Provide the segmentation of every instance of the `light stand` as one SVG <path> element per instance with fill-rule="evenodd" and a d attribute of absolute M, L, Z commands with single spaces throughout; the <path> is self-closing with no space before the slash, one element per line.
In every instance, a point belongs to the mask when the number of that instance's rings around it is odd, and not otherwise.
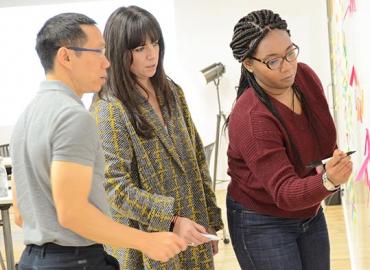
<path fill-rule="evenodd" d="M 218 108 L 217 118 L 216 131 L 215 148 L 215 152 L 213 178 L 213 189 L 215 192 L 217 180 L 218 158 L 220 138 L 221 118 L 222 117 L 226 122 L 226 117 L 224 113 L 222 112 L 221 107 L 220 99 L 219 88 L 220 79 L 223 73 L 225 73 L 225 66 L 221 63 L 215 63 L 201 70 L 202 73 L 206 81 L 206 83 L 213 81 L 216 87 L 217 92 Z"/>
<path fill-rule="evenodd" d="M 213 81 L 216 87 L 218 104 L 218 108 L 216 128 L 215 151 L 214 161 L 213 182 L 213 191 L 215 192 L 216 188 L 217 178 L 218 158 L 220 138 L 221 118 L 226 122 L 226 115 L 222 112 L 220 99 L 219 88 L 220 79 L 222 75 L 225 71 L 225 66 L 221 63 L 215 63 L 201 70 L 207 83 Z M 224 237 L 223 242 L 226 244 L 230 243 L 230 239 L 227 236 L 225 228 L 223 230 L 223 235 Z"/>
<path fill-rule="evenodd" d="M 225 123 L 226 121 L 226 117 L 224 113 L 222 112 L 221 107 L 220 99 L 219 90 L 220 77 L 219 77 L 213 81 L 216 87 L 217 92 L 218 104 L 218 110 L 216 127 L 215 146 L 214 164 L 213 179 L 213 189 L 215 192 L 216 188 L 217 178 L 218 158 L 219 148 L 220 138 L 221 118 L 222 117 Z"/>

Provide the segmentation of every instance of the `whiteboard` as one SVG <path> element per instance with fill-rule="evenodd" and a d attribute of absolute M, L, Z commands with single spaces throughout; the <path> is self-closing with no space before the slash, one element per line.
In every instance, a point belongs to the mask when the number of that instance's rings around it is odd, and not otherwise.
<path fill-rule="evenodd" d="M 342 199 L 352 270 L 358 270 L 368 269 L 370 262 L 370 181 L 368 171 L 368 163 L 370 159 L 370 108 L 369 104 L 370 98 L 370 75 L 369 71 L 370 57 L 369 47 L 370 1 L 366 0 L 328 0 L 329 39 L 330 43 L 333 89 L 334 116 L 338 133 L 338 147 L 345 151 L 354 150 L 358 151 L 352 157 L 354 169 L 349 182 L 342 188 Z"/>

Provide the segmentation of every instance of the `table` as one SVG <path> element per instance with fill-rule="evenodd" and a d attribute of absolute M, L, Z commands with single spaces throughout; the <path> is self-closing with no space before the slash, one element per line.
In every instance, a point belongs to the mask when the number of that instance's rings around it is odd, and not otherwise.
<path fill-rule="evenodd" d="M 11 167 L 12 163 L 11 162 L 11 158 L 9 157 L 3 157 L 3 163 L 5 167 Z"/>
<path fill-rule="evenodd" d="M 0 198 L 0 205 L 1 215 L 3 223 L 3 229 L 4 243 L 6 256 L 7 270 L 15 270 L 13 247 L 11 229 L 10 217 L 9 213 L 9 209 L 12 205 L 12 194 L 10 190 L 9 193 L 7 197 Z"/>
<path fill-rule="evenodd" d="M 8 175 L 11 175 L 11 171 L 12 167 L 11 158 L 9 157 L 3 157 L 3 163 L 7 171 Z"/>
<path fill-rule="evenodd" d="M 13 247 L 11 229 L 10 217 L 9 213 L 9 209 L 12 205 L 12 193 L 10 189 L 7 197 L 0 198 L 0 207 L 1 215 L 3 223 L 3 230 L 4 242 L 6 257 L 7 266 L 7 270 L 15 270 Z M 7 171 L 11 170 L 11 158 L 6 156 L 3 160 L 4 165 L 7 170 Z"/>

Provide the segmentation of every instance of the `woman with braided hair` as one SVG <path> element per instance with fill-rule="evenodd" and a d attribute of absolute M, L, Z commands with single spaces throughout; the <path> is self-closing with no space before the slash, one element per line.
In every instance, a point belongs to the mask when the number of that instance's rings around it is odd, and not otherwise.
<path fill-rule="evenodd" d="M 278 270 L 282 269 L 303 270 L 325 270 L 330 268 L 330 249 L 326 221 L 320 204 L 322 200 L 338 190 L 339 185 L 347 181 L 352 171 L 352 162 L 346 154 L 336 148 L 336 130 L 325 98 L 320 80 L 311 68 L 305 64 L 297 62 L 299 47 L 291 41 L 287 23 L 277 14 L 269 10 L 257 10 L 240 19 L 234 28 L 234 34 L 230 45 L 234 56 L 241 64 L 241 73 L 236 102 L 228 120 L 229 139 L 228 156 L 230 181 L 227 198 L 228 221 L 231 238 L 235 252 L 242 269 L 255 270 Z M 308 168 L 306 165 L 315 160 L 320 160 L 333 156 L 324 168 Z"/>

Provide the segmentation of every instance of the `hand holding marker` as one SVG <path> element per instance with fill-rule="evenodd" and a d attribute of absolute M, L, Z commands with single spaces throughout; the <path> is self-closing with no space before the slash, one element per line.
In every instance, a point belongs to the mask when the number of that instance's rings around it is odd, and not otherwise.
<path fill-rule="evenodd" d="M 305 167 L 309 168 L 316 168 L 317 166 L 324 165 L 331 159 L 334 157 L 330 157 L 322 160 L 316 161 L 314 161 L 312 162 Z M 357 151 L 350 151 L 346 153 L 346 156 L 348 156 L 356 152 Z"/>
<path fill-rule="evenodd" d="M 209 239 L 209 240 L 216 241 L 220 240 L 220 239 L 217 235 L 204 233 L 200 233 L 205 237 Z"/>

